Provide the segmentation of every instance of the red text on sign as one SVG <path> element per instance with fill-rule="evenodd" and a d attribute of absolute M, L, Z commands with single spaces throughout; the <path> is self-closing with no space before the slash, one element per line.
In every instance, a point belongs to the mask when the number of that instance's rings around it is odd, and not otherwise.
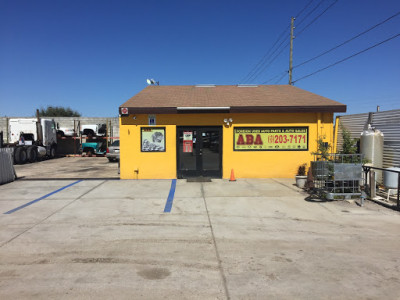
<path fill-rule="evenodd" d="M 246 135 L 246 140 L 245 142 L 244 138 L 242 134 L 240 134 L 237 141 L 237 145 L 263 145 L 263 141 L 262 141 L 260 133 L 259 135 L 258 133 L 254 141 L 254 135 Z"/>

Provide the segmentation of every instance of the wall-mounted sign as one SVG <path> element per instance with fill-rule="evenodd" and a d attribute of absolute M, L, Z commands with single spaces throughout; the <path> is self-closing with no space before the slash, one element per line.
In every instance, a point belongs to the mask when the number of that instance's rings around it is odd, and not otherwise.
<path fill-rule="evenodd" d="M 144 152 L 165 152 L 165 127 L 142 127 L 141 130 L 141 151 Z"/>
<path fill-rule="evenodd" d="M 121 114 L 125 115 L 128 114 L 128 108 L 124 107 L 125 108 L 121 108 Z"/>
<path fill-rule="evenodd" d="M 193 132 L 191 131 L 184 131 L 183 134 L 183 152 L 188 153 L 194 152 L 193 151 Z"/>
<path fill-rule="evenodd" d="M 234 127 L 234 150 L 237 151 L 308 151 L 308 127 Z"/>
<path fill-rule="evenodd" d="M 156 116 L 154 115 L 148 115 L 148 125 L 151 126 L 155 126 L 156 124 Z"/>

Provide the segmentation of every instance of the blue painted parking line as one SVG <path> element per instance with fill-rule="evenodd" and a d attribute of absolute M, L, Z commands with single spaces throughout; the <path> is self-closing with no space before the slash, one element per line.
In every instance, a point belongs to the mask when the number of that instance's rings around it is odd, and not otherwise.
<path fill-rule="evenodd" d="M 176 179 L 173 179 L 172 181 L 170 191 L 167 200 L 164 210 L 164 212 L 170 212 L 171 210 L 174 197 L 175 190 L 176 186 Z"/>
<path fill-rule="evenodd" d="M 76 184 L 84 180 L 79 180 L 77 181 L 72 183 L 59 189 L 41 197 L 25 204 L 23 205 L 6 212 L 3 214 L 10 214 L 26 207 L 37 202 L 46 198 L 67 188 Z"/>

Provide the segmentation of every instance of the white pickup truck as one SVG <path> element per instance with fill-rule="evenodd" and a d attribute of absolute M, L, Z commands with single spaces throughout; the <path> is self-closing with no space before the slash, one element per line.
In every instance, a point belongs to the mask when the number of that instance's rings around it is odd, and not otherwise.
<path fill-rule="evenodd" d="M 70 136 L 75 136 L 76 134 L 75 135 L 75 130 L 73 128 L 63 127 L 59 127 L 58 123 L 57 125 L 57 135 L 61 137 L 67 136 L 72 137 Z"/>
<path fill-rule="evenodd" d="M 97 124 L 93 125 L 81 125 L 80 131 L 81 133 L 81 135 L 85 135 L 89 137 L 104 136 L 106 135 L 106 124 Z"/>

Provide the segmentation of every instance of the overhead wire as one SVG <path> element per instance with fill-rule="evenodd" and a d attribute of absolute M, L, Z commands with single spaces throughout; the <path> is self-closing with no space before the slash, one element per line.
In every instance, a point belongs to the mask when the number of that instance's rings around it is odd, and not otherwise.
<path fill-rule="evenodd" d="M 322 4 L 325 0 L 322 0 L 310 11 L 309 12 L 297 25 L 298 26 L 304 21 Z"/>
<path fill-rule="evenodd" d="M 327 50 L 320 54 L 297 65 L 293 67 L 293 69 L 301 66 L 308 63 L 329 53 L 346 44 L 363 35 L 394 18 L 399 15 L 400 15 L 400 11 L 395 14 L 389 17 L 383 21 L 378 23 L 377 24 L 362 32 L 353 37 L 338 45 L 328 50 Z"/>
<path fill-rule="evenodd" d="M 325 70 L 330 68 L 334 66 L 350 59 L 354 57 L 372 49 L 389 41 L 400 36 L 400 33 L 397 34 L 385 40 L 371 46 L 367 48 L 352 55 L 338 61 L 325 67 L 313 72 L 298 79 L 292 82 L 294 83 L 314 75 Z"/>
<path fill-rule="evenodd" d="M 382 99 L 378 99 L 369 101 L 362 100 L 363 105 L 371 105 L 375 103 L 375 104 L 379 101 L 381 107 L 381 109 L 383 105 L 388 105 L 397 104 L 397 107 L 400 100 L 400 96 L 398 100 L 390 101 L 386 101 L 382 96 Z"/>
<path fill-rule="evenodd" d="M 308 7 L 314 0 L 310 0 L 303 8 L 295 17 L 296 18 L 300 17 L 300 16 Z"/>
<path fill-rule="evenodd" d="M 283 48 L 281 48 L 281 49 L 277 54 L 277 55 L 270 60 L 269 63 L 262 68 L 256 78 L 261 74 L 276 60 L 283 52 L 283 51 L 287 49 L 286 47 L 288 46 L 290 42 L 287 42 Z M 254 80 L 255 79 L 251 80 L 254 81 Z"/>
<path fill-rule="evenodd" d="M 284 30 L 277 39 L 272 46 L 256 65 L 240 82 L 241 83 L 247 81 L 254 81 L 254 79 L 258 77 L 258 75 L 254 78 L 253 78 L 256 73 L 257 75 L 259 68 L 260 70 L 260 66 L 268 61 L 269 57 L 268 56 L 270 53 L 282 38 L 287 30 L 291 27 L 290 26 L 289 24 Z M 314 0 L 311 0 L 297 13 L 296 18 L 300 16 L 309 6 Z M 281 42 L 277 48 L 270 56 L 272 56 L 276 51 L 284 42 L 285 40 Z M 323 2 L 324 0 L 320 1 Z"/>
<path fill-rule="evenodd" d="M 286 73 L 282 75 L 275 83 L 276 84 L 278 84 L 286 75 Z"/>
<path fill-rule="evenodd" d="M 275 57 L 270 60 L 268 64 L 263 67 L 260 66 L 259 69 L 249 80 L 252 80 L 249 82 L 252 82 L 269 67 L 272 63 L 274 61 L 279 57 L 290 43 L 290 41 L 289 40 L 281 49 Z M 333 3 L 320 14 L 315 18 L 308 24 L 306 26 L 302 31 L 302 32 L 312 24 L 336 3 L 339 0 L 335 0 Z M 325 0 L 321 0 L 303 19 L 299 24 L 301 23 L 321 5 Z M 285 41 L 284 39 L 275 51 L 270 55 L 273 55 Z M 311 0 L 307 5 L 311 4 Z"/>
<path fill-rule="evenodd" d="M 264 66 L 261 65 L 256 73 L 250 78 L 249 79 L 250 82 L 252 82 L 260 75 L 264 72 L 267 67 L 271 65 L 274 60 L 284 51 L 289 44 L 291 42 L 287 42 L 282 48 L 280 47 L 289 37 L 286 38 L 286 39 L 281 42 L 281 43 L 270 56 L 274 55 L 278 50 L 280 50 L 277 55 L 273 58 L 265 61 L 263 64 Z M 265 63 L 268 63 L 266 66 Z"/>
<path fill-rule="evenodd" d="M 279 77 L 279 76 L 283 76 L 287 74 L 288 71 L 286 70 L 277 75 L 269 79 L 262 83 L 263 84 L 265 84 Z"/>
<path fill-rule="evenodd" d="M 324 11 L 317 16 L 309 23 L 300 31 L 296 34 L 296 38 L 297 37 L 303 32 L 317 20 L 331 8 L 339 1 L 337 0 L 336 0 L 328 6 Z M 299 24 L 296 25 L 299 26 Z"/>
<path fill-rule="evenodd" d="M 262 59 L 263 61 L 258 67 L 255 71 L 248 79 L 249 82 L 251 82 L 255 80 L 259 75 L 260 74 L 260 70 L 263 66 L 266 62 L 267 63 L 271 56 L 275 54 L 280 48 L 282 45 L 289 37 L 286 37 L 285 39 L 281 41 L 281 42 L 273 52 L 267 57 L 267 55 L 264 56 L 267 58 L 263 59 L 265 58 Z M 286 31 L 289 27 L 290 29 L 290 24 L 285 30 Z M 284 47 L 286 47 L 285 45 Z M 261 72 L 262 74 L 262 71 Z"/>
<path fill-rule="evenodd" d="M 271 51 L 275 46 L 281 39 L 284 34 L 290 26 L 289 24 L 289 26 L 285 28 L 273 45 L 267 52 L 260 60 L 256 65 L 240 82 L 244 82 L 248 77 L 250 81 L 250 79 L 254 74 L 254 73 L 258 71 L 258 69 L 259 65 L 263 63 L 264 60 L 267 60 L 267 56 L 269 55 Z"/>

